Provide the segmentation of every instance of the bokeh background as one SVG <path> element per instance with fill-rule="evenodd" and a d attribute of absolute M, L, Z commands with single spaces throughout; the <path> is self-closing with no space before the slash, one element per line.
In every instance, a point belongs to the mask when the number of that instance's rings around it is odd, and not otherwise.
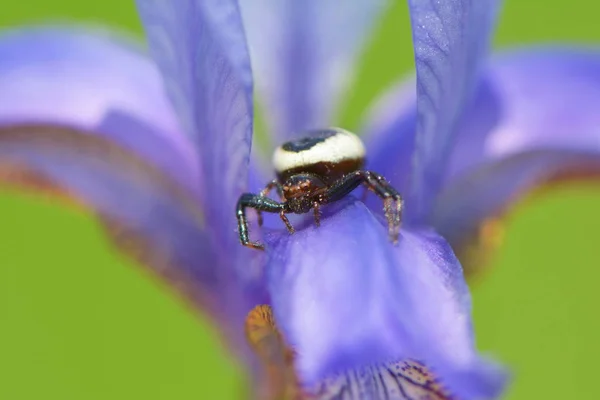
<path fill-rule="evenodd" d="M 208 324 L 197 319 L 144 272 L 112 250 L 92 218 L 76 210 L 21 194 L 0 189 L 0 399 L 238 399 L 246 386 L 239 368 L 219 345 L 217 335 Z M 511 367 L 515 378 L 507 393 L 507 399 L 577 399 L 600 398 L 600 388 L 595 379 L 600 352 L 598 307 L 600 300 L 600 207 L 600 188 L 588 182 L 558 187 L 518 206 L 507 218 L 505 243 L 485 277 L 473 284 L 475 322 L 479 347 Z M 594 0 L 509 0 L 505 5 L 495 41 L 496 48 L 542 42 L 576 42 L 594 45 L 600 43 L 599 3 Z M 340 117 L 342 127 L 359 128 L 362 113 L 376 95 L 412 68 L 412 50 L 405 1 L 396 1 L 360 62 L 357 82 Z M 28 0 L 19 2 L 3 1 L 0 12 L 0 28 L 43 22 L 77 22 L 103 24 L 142 34 L 133 1 Z"/>

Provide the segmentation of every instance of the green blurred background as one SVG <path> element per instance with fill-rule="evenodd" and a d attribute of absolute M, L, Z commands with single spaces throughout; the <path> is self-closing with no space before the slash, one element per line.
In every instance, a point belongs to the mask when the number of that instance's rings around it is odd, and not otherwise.
<path fill-rule="evenodd" d="M 219 346 L 212 327 L 193 317 L 183 306 L 137 268 L 112 251 L 93 219 L 79 212 L 17 193 L 2 191 L 0 199 L 0 399 L 237 399 L 245 387 L 240 370 Z M 596 383 L 596 361 L 600 353 L 598 310 L 600 299 L 600 247 L 597 240 L 600 223 L 600 189 L 589 185 L 572 185 L 554 190 L 518 208 L 508 219 L 505 244 L 493 263 L 491 272 L 473 287 L 476 331 L 480 348 L 513 368 L 514 381 L 508 391 L 507 399 L 577 399 L 600 398 L 600 387 Z M 506 3 L 496 39 L 497 47 L 542 41 L 572 41 L 598 43 L 600 3 L 593 0 L 513 0 Z M 343 126 L 357 128 L 362 111 L 380 91 L 413 67 L 406 3 L 397 0 L 361 61 L 357 85 L 341 118 Z M 99 23 L 142 33 L 132 1 L 27 0 L 18 2 L 3 1 L 0 13 L 0 28 L 46 21 L 81 21 Z"/>

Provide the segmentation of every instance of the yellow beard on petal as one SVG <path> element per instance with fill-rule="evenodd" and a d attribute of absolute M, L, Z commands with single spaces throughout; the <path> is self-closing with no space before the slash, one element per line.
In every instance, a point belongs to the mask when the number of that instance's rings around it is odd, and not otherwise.
<path fill-rule="evenodd" d="M 262 363 L 264 369 L 261 386 L 258 390 L 260 398 L 266 400 L 297 400 L 310 398 L 300 389 L 294 367 L 294 352 L 284 342 L 283 338 L 276 325 L 271 307 L 267 305 L 260 305 L 252 309 L 246 318 L 245 329 L 247 339 L 250 345 Z"/>

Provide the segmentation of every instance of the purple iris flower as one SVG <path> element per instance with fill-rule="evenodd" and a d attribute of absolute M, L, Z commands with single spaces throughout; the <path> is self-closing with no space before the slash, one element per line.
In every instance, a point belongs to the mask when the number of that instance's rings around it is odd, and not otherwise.
<path fill-rule="evenodd" d="M 327 399 L 494 398 L 501 392 L 506 376 L 499 367 L 477 354 L 472 329 L 469 292 L 455 250 L 467 267 L 478 267 L 477 250 L 488 250 L 484 228 L 519 194 L 564 172 L 597 166 L 599 114 L 583 104 L 594 104 L 600 97 L 600 57 L 578 49 L 538 49 L 504 54 L 487 63 L 486 51 L 500 1 L 488 0 L 409 0 L 417 76 L 386 94 L 371 114 L 362 133 L 367 146 L 368 168 L 385 176 L 407 199 L 399 245 L 390 244 L 379 198 L 360 201 L 351 196 L 325 208 L 321 227 L 301 223 L 293 236 L 278 224 L 251 230 L 267 244 L 265 253 L 240 246 L 236 229 L 235 204 L 242 191 L 257 191 L 272 178 L 265 159 L 276 145 L 309 129 L 329 126 L 351 72 L 351 65 L 386 3 L 380 0 L 300 0 L 137 0 L 153 62 L 132 42 L 108 32 L 62 28 L 39 28 L 5 32 L 0 39 L 0 176 L 4 182 L 67 195 L 97 214 L 115 243 L 172 285 L 190 303 L 215 321 L 232 352 L 249 367 L 258 397 Z M 252 146 L 254 80 L 270 134 L 263 147 Z"/>

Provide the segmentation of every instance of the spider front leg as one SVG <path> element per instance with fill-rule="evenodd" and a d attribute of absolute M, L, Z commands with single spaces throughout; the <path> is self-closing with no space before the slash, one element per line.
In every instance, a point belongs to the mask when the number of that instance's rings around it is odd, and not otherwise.
<path fill-rule="evenodd" d="M 248 225 L 246 215 L 246 208 L 250 208 L 254 209 L 258 212 L 265 211 L 263 212 L 279 213 L 282 219 L 285 217 L 283 213 L 285 209 L 284 204 L 263 196 L 250 193 L 244 193 L 239 198 L 236 209 L 236 213 L 238 224 L 238 229 L 240 241 L 242 245 L 256 249 L 264 250 L 264 245 L 257 242 L 250 242 L 248 234 Z M 288 221 L 285 225 L 289 225 Z"/>
<path fill-rule="evenodd" d="M 327 202 L 331 202 L 339 200 L 351 192 L 357 187 L 362 184 L 379 196 L 384 202 L 384 213 L 388 223 L 388 231 L 390 238 L 393 243 L 397 243 L 401 221 L 403 206 L 403 200 L 400 194 L 380 175 L 370 171 L 356 171 L 345 176 L 332 185 L 325 194 L 325 198 Z"/>
<path fill-rule="evenodd" d="M 267 197 L 274 188 L 276 189 L 280 200 L 283 200 L 283 187 L 278 180 L 274 179 L 266 185 L 264 189 L 260 193 L 260 197 Z M 257 209 L 257 221 L 259 226 L 263 226 L 263 217 L 261 212 Z"/>

